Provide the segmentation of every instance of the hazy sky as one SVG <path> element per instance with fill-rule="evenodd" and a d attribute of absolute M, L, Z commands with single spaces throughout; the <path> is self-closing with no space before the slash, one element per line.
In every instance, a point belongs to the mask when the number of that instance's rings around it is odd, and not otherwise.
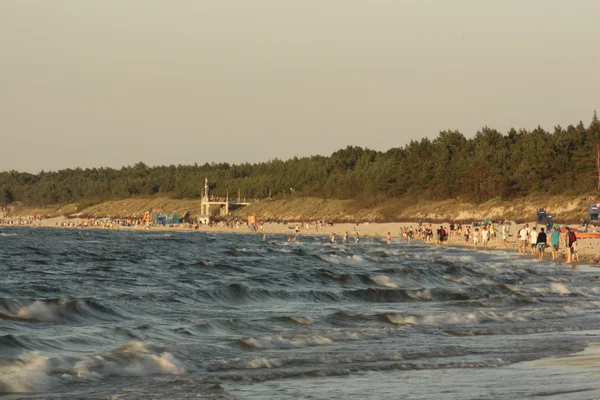
<path fill-rule="evenodd" d="M 259 161 L 329 153 L 352 144 L 380 150 L 402 146 L 412 139 L 437 136 L 439 130 L 458 129 L 470 138 L 484 124 L 505 131 L 511 127 L 533 129 L 539 124 L 550 131 L 555 124 L 589 123 L 594 109 L 600 109 L 600 1 L 594 0 L 411 0 L 214 0 L 1 0 L 0 9 L 0 170 L 38 171 L 80 167 L 121 166 L 143 161 L 150 165 Z"/>

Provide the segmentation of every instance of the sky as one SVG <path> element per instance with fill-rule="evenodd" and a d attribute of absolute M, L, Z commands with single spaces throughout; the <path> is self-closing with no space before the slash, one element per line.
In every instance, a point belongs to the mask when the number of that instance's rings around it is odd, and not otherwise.
<path fill-rule="evenodd" d="M 470 138 L 484 125 L 506 132 L 510 127 L 532 129 L 539 125 L 548 130 L 559 124 L 589 123 L 595 109 L 600 109 L 600 0 L 228 0 L 208 1 L 200 0 L 2 0 L 0 4 L 0 170 L 36 172 L 68 168 L 119 167 L 141 161 L 149 165 L 257 162 L 330 153 L 350 145 L 384 151 L 424 137 L 435 138 L 441 130 L 458 130 Z"/>

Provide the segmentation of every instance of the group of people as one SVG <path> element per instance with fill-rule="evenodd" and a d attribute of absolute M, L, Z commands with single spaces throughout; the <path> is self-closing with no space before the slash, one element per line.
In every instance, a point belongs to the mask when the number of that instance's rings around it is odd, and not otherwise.
<path fill-rule="evenodd" d="M 553 260 L 559 259 L 559 248 L 561 244 L 561 233 L 557 224 L 552 227 L 549 238 L 543 227 L 539 227 L 539 231 L 534 227 L 530 229 L 528 223 L 522 226 L 517 235 L 519 254 L 525 255 L 529 246 L 532 255 L 537 255 L 539 261 L 543 261 L 545 251 L 546 247 L 551 247 Z M 577 237 L 575 232 L 566 226 L 563 243 L 566 247 L 567 263 L 570 263 L 579 261 L 579 255 L 577 251 Z"/>

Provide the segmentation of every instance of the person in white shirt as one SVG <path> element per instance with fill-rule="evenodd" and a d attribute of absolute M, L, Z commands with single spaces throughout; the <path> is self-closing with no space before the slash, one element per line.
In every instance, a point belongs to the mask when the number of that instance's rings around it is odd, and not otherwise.
<path fill-rule="evenodd" d="M 531 254 L 534 255 L 536 254 L 536 245 L 537 241 L 538 233 L 535 227 L 533 227 L 530 233 L 529 237 L 530 241 L 529 241 L 531 249 Z"/>
<path fill-rule="evenodd" d="M 489 240 L 490 236 L 490 231 L 484 226 L 481 232 L 482 243 L 483 245 L 484 250 L 487 250 L 487 244 Z"/>
<path fill-rule="evenodd" d="M 474 244 L 474 250 L 477 251 L 479 240 L 479 229 L 477 228 L 476 227 L 472 235 L 472 239 Z"/>
<path fill-rule="evenodd" d="M 526 248 L 528 241 L 528 234 L 527 230 L 525 226 L 523 226 L 519 232 L 518 234 L 519 248 L 519 254 L 523 254 L 523 256 L 526 252 Z"/>

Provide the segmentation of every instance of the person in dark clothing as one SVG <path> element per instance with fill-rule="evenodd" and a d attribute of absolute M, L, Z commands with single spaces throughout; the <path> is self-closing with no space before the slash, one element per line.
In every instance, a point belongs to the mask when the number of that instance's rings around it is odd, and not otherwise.
<path fill-rule="evenodd" d="M 536 243 L 538 254 L 538 261 L 543 261 L 544 253 L 545 248 L 547 243 L 547 236 L 545 232 L 543 227 L 541 227 L 537 237 Z"/>
<path fill-rule="evenodd" d="M 573 246 L 577 239 L 574 231 L 573 231 L 568 227 L 566 228 L 567 234 L 566 232 L 567 252 L 567 263 L 571 263 L 573 260 Z"/>

